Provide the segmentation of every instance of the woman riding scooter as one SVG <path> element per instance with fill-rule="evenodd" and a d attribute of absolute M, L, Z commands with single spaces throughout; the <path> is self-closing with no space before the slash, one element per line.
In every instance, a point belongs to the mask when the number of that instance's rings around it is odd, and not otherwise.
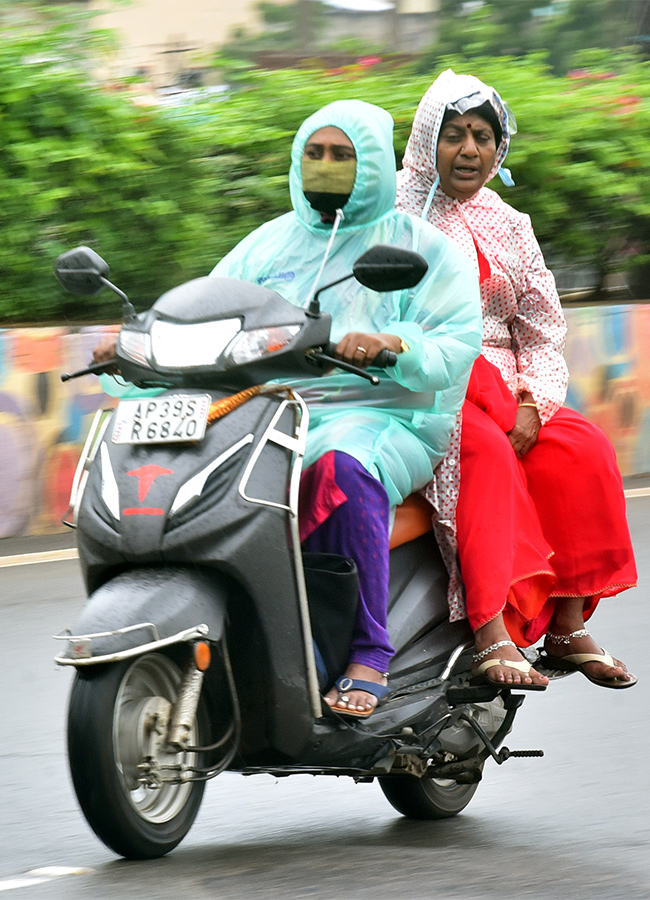
<path fill-rule="evenodd" d="M 353 558 L 359 571 L 360 599 L 348 668 L 324 699 L 339 713 L 366 717 L 385 694 L 388 665 L 393 652 L 387 631 L 389 529 L 392 509 L 431 479 L 434 467 L 444 454 L 465 392 L 469 371 L 480 347 L 481 328 L 477 278 L 458 249 L 434 228 L 394 209 L 396 186 L 391 116 L 382 109 L 360 101 L 338 101 L 325 107 L 304 121 L 293 142 L 290 187 L 294 211 L 268 222 L 237 245 L 212 271 L 214 276 L 238 278 L 264 284 L 294 304 L 305 307 L 318 288 L 350 273 L 353 261 L 374 244 L 390 244 L 418 251 L 428 263 L 428 272 L 416 288 L 379 294 L 350 279 L 322 294 L 322 311 L 332 314 L 337 358 L 364 367 L 371 366 L 378 353 L 386 348 L 397 354 L 396 366 L 379 371 L 380 385 L 374 386 L 340 370 L 299 384 L 300 393 L 309 402 L 310 422 L 303 490 L 309 485 L 310 514 L 300 522 L 304 549 L 338 553 Z"/>

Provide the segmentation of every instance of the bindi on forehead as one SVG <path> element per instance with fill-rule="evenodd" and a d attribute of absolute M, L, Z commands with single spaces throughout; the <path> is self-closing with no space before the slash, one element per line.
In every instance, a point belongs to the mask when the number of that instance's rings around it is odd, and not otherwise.
<path fill-rule="evenodd" d="M 463 127 L 464 125 L 467 130 L 487 130 L 490 126 L 486 123 L 482 121 L 467 121 L 459 120 L 453 124 Z"/>

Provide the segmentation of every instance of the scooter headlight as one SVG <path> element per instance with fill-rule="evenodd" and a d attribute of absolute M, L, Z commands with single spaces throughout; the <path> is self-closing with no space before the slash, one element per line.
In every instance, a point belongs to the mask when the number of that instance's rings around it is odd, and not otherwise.
<path fill-rule="evenodd" d="M 150 366 L 150 358 L 151 344 L 149 334 L 141 332 L 130 331 L 122 329 L 118 338 L 118 352 L 122 357 L 127 357 L 140 364 L 146 366 Z"/>
<path fill-rule="evenodd" d="M 230 366 L 238 366 L 270 355 L 286 347 L 301 330 L 301 325 L 287 325 L 255 329 L 251 331 L 242 331 L 234 340 L 222 357 L 222 362 Z"/>
<path fill-rule="evenodd" d="M 158 366 L 179 369 L 214 365 L 221 354 L 241 328 L 241 318 L 233 318 L 211 322 L 184 324 L 179 324 L 158 320 L 154 322 L 151 328 L 151 346 L 153 359 Z"/>

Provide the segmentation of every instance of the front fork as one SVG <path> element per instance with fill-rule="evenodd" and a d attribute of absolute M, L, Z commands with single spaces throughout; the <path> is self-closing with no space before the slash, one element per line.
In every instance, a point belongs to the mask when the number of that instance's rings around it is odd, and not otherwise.
<path fill-rule="evenodd" d="M 138 764 L 138 783 L 150 789 L 158 789 L 167 783 L 181 783 L 193 780 L 193 770 L 180 755 L 192 750 L 189 745 L 193 727 L 197 720 L 200 696 L 204 680 L 205 671 L 196 664 L 198 642 L 193 645 L 184 666 L 177 696 L 174 703 L 162 696 L 152 696 L 139 712 L 138 720 L 134 725 L 139 735 L 140 760 Z"/>
<path fill-rule="evenodd" d="M 199 642 L 194 645 L 193 652 L 190 656 L 184 670 L 181 683 L 176 701 L 172 708 L 171 717 L 168 724 L 166 742 L 169 747 L 179 752 L 185 752 L 188 748 L 192 725 L 196 721 L 200 696 L 207 666 L 201 668 L 197 661 L 197 655 L 208 645 L 203 642 Z"/>
<path fill-rule="evenodd" d="M 230 723 L 221 736 L 208 746 L 190 746 L 193 725 L 198 721 L 199 706 L 205 675 L 211 661 L 211 647 L 204 641 L 196 641 L 193 646 L 184 667 L 176 701 L 172 704 L 162 698 L 152 698 L 145 727 L 146 738 L 143 749 L 143 757 L 138 767 L 140 772 L 139 782 L 147 787 L 155 789 L 166 783 L 181 783 L 214 778 L 228 766 L 238 750 L 241 728 L 239 705 L 227 650 L 224 642 L 221 646 L 223 672 L 230 697 L 231 711 Z M 208 766 L 199 767 L 178 759 L 179 754 L 214 753 L 221 752 L 221 757 Z M 173 756 L 177 758 L 173 761 L 169 759 Z"/>

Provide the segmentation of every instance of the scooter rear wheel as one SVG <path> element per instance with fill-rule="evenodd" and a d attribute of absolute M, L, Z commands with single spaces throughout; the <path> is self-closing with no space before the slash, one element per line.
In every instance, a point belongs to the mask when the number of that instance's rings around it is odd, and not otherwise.
<path fill-rule="evenodd" d="M 378 780 L 381 788 L 386 798 L 395 809 L 406 817 L 419 820 L 433 820 L 451 817 L 461 812 L 469 804 L 479 784 L 461 784 L 445 779 L 421 778 L 411 775 L 382 776 Z"/>
<path fill-rule="evenodd" d="M 202 780 L 178 784 L 166 783 L 155 789 L 139 782 L 142 771 L 138 767 L 146 754 L 151 726 L 151 711 L 159 704 L 175 702 L 181 678 L 180 668 L 166 653 L 154 652 L 130 661 L 78 671 L 71 692 L 68 719 L 68 752 L 71 775 L 79 803 L 90 826 L 101 840 L 118 854 L 131 859 L 159 858 L 172 850 L 187 834 L 198 812 L 205 785 Z M 163 749 L 156 754 L 162 765 L 200 765 L 197 753 L 175 753 Z M 190 736 L 190 745 L 201 746 L 207 733 L 205 709 L 201 701 L 198 715 Z"/>

